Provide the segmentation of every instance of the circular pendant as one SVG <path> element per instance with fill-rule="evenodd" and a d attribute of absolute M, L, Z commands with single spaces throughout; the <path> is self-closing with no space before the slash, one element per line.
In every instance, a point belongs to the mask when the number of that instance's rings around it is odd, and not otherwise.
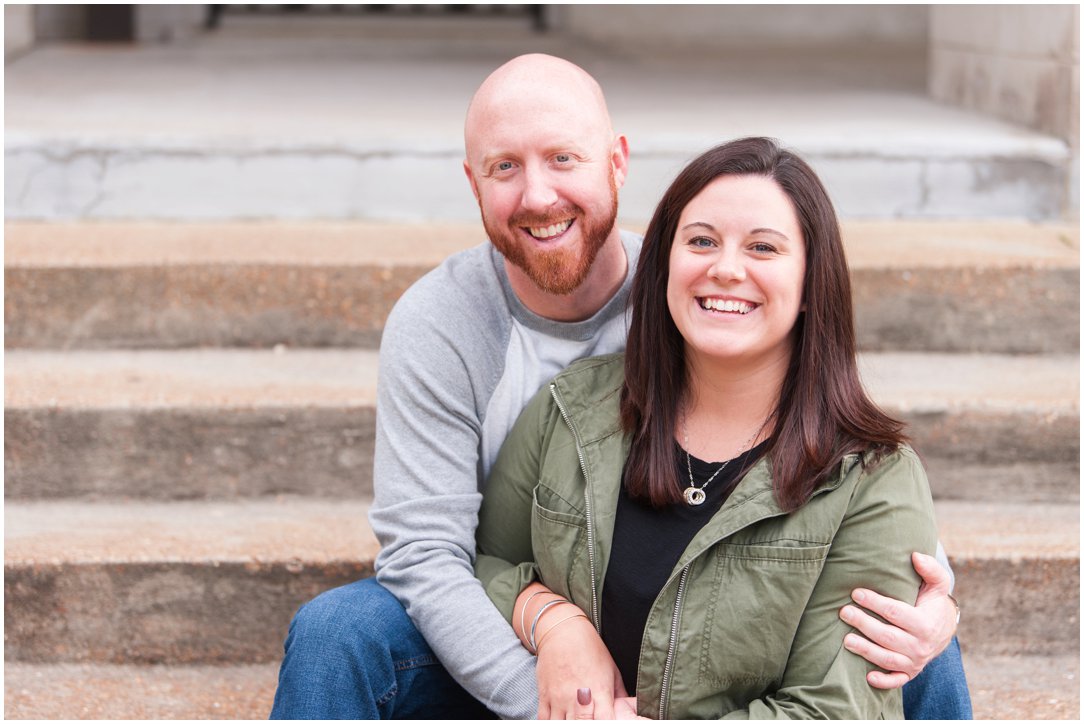
<path fill-rule="evenodd" d="M 684 497 L 688 505 L 693 506 L 701 505 L 706 500 L 706 495 L 702 489 L 690 486 L 684 490 Z"/>

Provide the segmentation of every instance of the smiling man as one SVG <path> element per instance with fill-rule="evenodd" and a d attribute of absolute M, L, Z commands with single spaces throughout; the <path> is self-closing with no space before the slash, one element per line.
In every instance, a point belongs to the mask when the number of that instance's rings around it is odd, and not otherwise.
<path fill-rule="evenodd" d="M 601 89 L 592 79 L 573 65 L 536 60 L 510 63 L 495 71 L 480 87 L 468 110 L 465 128 L 466 154 L 464 168 L 479 206 L 489 241 L 504 258 L 504 269 L 516 295 L 530 309 L 547 318 L 562 321 L 575 321 L 595 314 L 612 296 L 626 276 L 628 265 L 616 225 L 618 187 L 624 184 L 628 158 L 627 139 L 614 134 Z M 545 72 L 558 77 L 539 78 L 541 65 L 551 65 Z"/>
<path fill-rule="evenodd" d="M 599 84 L 579 67 L 552 56 L 528 55 L 511 60 L 488 77 L 475 94 L 467 114 L 465 171 L 479 206 L 489 242 L 452 256 L 408 289 L 390 315 L 381 341 L 372 526 L 382 545 L 375 577 L 327 592 L 302 607 L 291 623 L 272 718 L 450 718 L 475 717 L 534 718 L 538 701 L 535 660 L 489 600 L 474 575 L 476 527 L 484 482 L 500 447 L 524 405 L 543 383 L 576 359 L 624 350 L 627 302 L 641 239 L 616 228 L 617 196 L 628 171 L 628 142 L 614 132 Z M 930 584 L 915 607 L 876 598 L 863 605 L 890 617 L 900 628 L 883 624 L 858 610 L 850 623 L 876 640 L 896 640 L 893 652 L 862 638 L 848 647 L 888 670 L 874 685 L 896 687 L 919 671 L 953 636 L 954 605 L 946 598 L 948 575 L 931 560 L 917 564 Z M 613 701 L 597 696 L 593 713 L 602 718 L 613 714 Z M 948 683 L 963 685 L 957 659 Z"/>

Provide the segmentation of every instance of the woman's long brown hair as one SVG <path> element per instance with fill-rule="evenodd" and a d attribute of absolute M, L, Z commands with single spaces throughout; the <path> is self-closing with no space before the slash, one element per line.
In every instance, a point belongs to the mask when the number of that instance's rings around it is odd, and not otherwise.
<path fill-rule="evenodd" d="M 773 179 L 794 204 L 806 246 L 803 310 L 795 323 L 793 351 L 775 412 L 775 429 L 768 442 L 774 490 L 779 506 L 789 511 L 799 508 L 848 454 L 870 451 L 879 457 L 904 443 L 903 424 L 885 414 L 866 395 L 858 374 L 850 279 L 835 210 L 819 178 L 802 159 L 766 138 L 744 138 L 713 148 L 690 163 L 675 179 L 661 200 L 646 231 L 631 295 L 632 313 L 625 360 L 625 380 L 621 395 L 621 427 L 634 438 L 624 477 L 630 495 L 659 507 L 683 500 L 675 466 L 673 434 L 687 383 L 683 338 L 671 318 L 667 302 L 670 251 L 683 208 L 711 181 L 723 175 L 756 175 Z"/>

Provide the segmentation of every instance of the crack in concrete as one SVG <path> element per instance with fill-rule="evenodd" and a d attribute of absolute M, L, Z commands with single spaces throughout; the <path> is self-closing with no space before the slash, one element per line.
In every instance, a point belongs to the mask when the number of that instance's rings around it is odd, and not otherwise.
<path fill-rule="evenodd" d="M 6 159 L 22 156 L 30 158 L 30 171 L 23 180 L 16 198 L 19 208 L 29 206 L 33 188 L 39 178 L 48 173 L 52 166 L 58 163 L 62 166 L 71 167 L 84 157 L 88 157 L 98 165 L 97 180 L 98 188 L 94 191 L 89 201 L 81 204 L 77 201 L 73 203 L 71 210 L 60 212 L 62 217 L 79 215 L 79 205 L 84 206 L 83 215 L 86 216 L 86 211 L 99 203 L 105 197 L 102 187 L 108 163 L 108 154 L 100 152 L 71 154 L 56 154 L 47 149 L 20 149 L 5 153 Z"/>
<path fill-rule="evenodd" d="M 103 154 L 96 158 L 97 164 L 97 172 L 95 181 L 97 185 L 95 189 L 92 197 L 83 207 L 78 216 L 82 218 L 94 218 L 94 209 L 104 201 L 108 195 L 105 190 L 105 180 L 108 170 L 110 158 L 108 154 Z"/>
<path fill-rule="evenodd" d="M 27 176 L 17 196 L 17 199 L 20 206 L 25 206 L 27 197 L 30 193 L 30 189 L 37 177 L 44 173 L 48 166 L 47 162 L 43 162 L 37 169 L 32 168 L 31 172 Z M 18 155 L 19 151 L 14 153 Z"/>

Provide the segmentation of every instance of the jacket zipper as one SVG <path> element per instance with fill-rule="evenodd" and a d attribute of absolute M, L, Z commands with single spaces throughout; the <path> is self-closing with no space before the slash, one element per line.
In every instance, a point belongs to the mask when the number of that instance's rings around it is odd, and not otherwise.
<path fill-rule="evenodd" d="M 600 632 L 600 622 L 598 616 L 598 610 L 594 540 L 590 500 L 587 489 L 589 480 L 586 462 L 583 454 L 581 441 L 577 430 L 573 424 L 560 398 L 555 384 L 550 384 L 550 392 L 561 413 L 562 417 L 572 433 L 575 441 L 578 459 L 585 479 L 585 487 L 584 496 L 590 584 L 591 590 L 591 618 L 596 630 Z"/>
<path fill-rule="evenodd" d="M 663 672 L 660 697 L 660 719 L 668 719 L 669 690 L 671 684 L 674 658 L 676 651 L 677 636 L 680 623 L 681 610 L 686 584 L 690 569 L 688 564 L 682 571 L 675 600 L 674 609 L 668 646 Z"/>
<path fill-rule="evenodd" d="M 687 580 L 691 566 L 690 562 L 681 572 L 676 596 L 666 659 L 664 665 L 660 696 L 660 712 L 659 719 L 664 720 L 668 718 L 669 695 L 672 682 L 673 664 L 676 652 L 677 636 L 680 623 L 680 617 Z M 813 497 L 821 494 L 825 489 L 814 491 Z"/>

